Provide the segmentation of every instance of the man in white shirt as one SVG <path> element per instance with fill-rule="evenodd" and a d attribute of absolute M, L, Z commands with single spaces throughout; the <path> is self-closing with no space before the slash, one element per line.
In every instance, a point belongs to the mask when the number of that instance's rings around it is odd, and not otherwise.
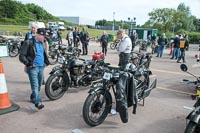
<path fill-rule="evenodd" d="M 121 41 L 118 43 L 117 50 L 119 54 L 119 66 L 122 66 L 123 70 L 125 67 L 128 63 L 130 55 L 132 48 L 132 44 L 131 40 L 128 35 L 125 34 L 124 30 L 119 30 L 117 33 L 117 38 Z"/>

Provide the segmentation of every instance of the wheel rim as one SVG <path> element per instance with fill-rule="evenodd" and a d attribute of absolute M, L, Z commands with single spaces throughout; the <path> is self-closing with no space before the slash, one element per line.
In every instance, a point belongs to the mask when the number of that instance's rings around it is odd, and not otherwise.
<path fill-rule="evenodd" d="M 63 87 L 63 81 L 61 77 L 56 77 L 58 78 L 54 78 L 51 83 L 50 86 L 50 92 L 52 96 L 57 96 L 62 93 L 63 89 L 62 85 Z"/>
<path fill-rule="evenodd" d="M 96 96 L 96 99 L 95 97 L 91 104 L 89 108 L 89 116 L 91 120 L 95 122 L 99 121 L 99 119 L 101 119 L 102 114 L 103 114 L 106 107 L 106 102 L 104 98 L 103 100 L 103 95 L 98 95 L 100 96 Z"/>

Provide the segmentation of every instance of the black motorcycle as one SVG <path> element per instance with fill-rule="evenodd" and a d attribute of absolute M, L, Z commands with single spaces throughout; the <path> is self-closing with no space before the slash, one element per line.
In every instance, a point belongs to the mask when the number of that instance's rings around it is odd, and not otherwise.
<path fill-rule="evenodd" d="M 199 96 L 200 92 L 200 78 L 192 74 L 187 71 L 188 69 L 186 65 L 185 64 L 181 64 L 180 66 L 181 70 L 191 75 L 197 79 L 192 81 L 184 79 L 183 81 L 186 82 L 190 83 L 194 83 L 196 86 L 196 95 L 194 95 L 192 96 L 196 98 L 194 99 L 197 99 L 196 103 L 194 104 L 194 108 L 190 114 L 186 117 L 187 123 L 186 130 L 185 128 L 185 133 L 199 133 L 200 131 L 200 94 Z"/>
<path fill-rule="evenodd" d="M 152 89 L 156 88 L 157 79 L 155 78 L 151 84 L 150 86 L 150 75 L 152 74 L 150 70 L 149 69 L 149 62 L 150 60 L 147 61 L 140 61 L 140 66 L 136 67 L 132 64 L 128 64 L 126 68 L 126 71 L 121 71 L 121 68 L 117 66 L 108 66 L 105 70 L 104 75 L 102 79 L 93 83 L 90 90 L 89 89 L 89 94 L 85 100 L 82 112 L 83 114 L 83 118 L 86 123 L 91 126 L 97 126 L 101 124 L 106 118 L 108 114 L 111 110 L 113 102 L 113 99 L 111 94 L 111 90 L 113 90 L 113 93 L 117 104 L 116 105 L 116 110 L 119 111 L 121 120 L 125 123 L 128 121 L 127 118 L 127 111 L 125 111 L 125 108 L 121 109 L 119 108 L 118 110 L 118 103 L 119 99 L 124 99 L 122 98 L 127 96 L 125 95 L 121 97 L 119 95 L 119 91 L 125 91 L 122 89 L 118 89 L 121 88 L 116 86 L 118 83 L 119 87 L 120 85 L 119 81 L 123 74 L 132 74 L 132 79 L 133 83 L 132 89 L 134 97 L 133 101 L 131 102 L 135 110 L 138 102 L 142 100 L 143 100 L 143 106 L 144 104 L 144 99 L 149 96 L 150 93 Z M 145 60 L 145 58 L 151 58 L 148 55 L 141 58 L 143 60 Z M 136 110 L 132 111 L 136 114 Z M 128 105 L 129 107 L 132 105 Z M 132 86 L 128 87 L 129 88 Z"/>
<path fill-rule="evenodd" d="M 86 61 L 83 59 L 78 58 L 71 53 L 67 53 L 69 54 L 64 55 L 68 57 L 61 56 L 58 58 L 58 62 L 63 65 L 55 66 L 50 73 L 50 75 L 45 85 L 45 92 L 47 96 L 50 100 L 56 100 L 62 97 L 64 94 L 68 89 L 68 87 L 77 86 L 87 86 L 91 84 L 92 82 L 101 77 L 102 74 L 101 69 L 104 63 L 104 59 L 94 60 L 90 60 Z"/>
<path fill-rule="evenodd" d="M 57 63 L 58 61 L 58 57 L 65 54 L 65 52 L 72 52 L 75 56 L 79 57 L 81 52 L 81 51 L 78 47 L 74 47 L 61 44 L 52 44 L 54 45 L 50 45 L 49 48 L 48 57 L 51 65 L 53 65 Z"/>

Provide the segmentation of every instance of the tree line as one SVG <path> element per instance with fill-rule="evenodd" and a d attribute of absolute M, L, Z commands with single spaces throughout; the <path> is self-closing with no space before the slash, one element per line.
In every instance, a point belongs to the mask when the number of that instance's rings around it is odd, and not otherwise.
<path fill-rule="evenodd" d="M 60 19 L 52 15 L 45 10 L 43 8 L 32 3 L 30 4 L 22 4 L 21 2 L 13 0 L 0 0 L 0 24 L 12 24 L 27 25 L 29 21 L 40 21 L 44 22 L 53 21 L 60 21 Z"/>

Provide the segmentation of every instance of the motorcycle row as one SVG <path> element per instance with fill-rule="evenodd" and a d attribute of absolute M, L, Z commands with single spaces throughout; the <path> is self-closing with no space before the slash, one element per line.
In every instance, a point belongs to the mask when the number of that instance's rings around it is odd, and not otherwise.
<path fill-rule="evenodd" d="M 129 60 L 129 64 L 124 68 L 118 66 L 114 66 L 109 63 L 105 63 L 105 58 L 103 53 L 94 53 L 91 60 L 86 60 L 79 57 L 81 50 L 75 47 L 71 48 L 59 45 L 57 46 L 51 46 L 49 54 L 50 58 L 53 60 L 52 64 L 59 63 L 59 65 L 53 67 L 46 82 L 45 87 L 45 93 L 47 97 L 51 100 L 56 100 L 62 97 L 65 93 L 70 87 L 74 87 L 89 86 L 90 88 L 82 110 L 84 120 L 88 125 L 93 126 L 97 126 L 101 124 L 105 120 L 107 116 L 111 111 L 112 108 L 116 108 L 116 111 L 119 112 L 120 117 L 123 123 L 128 122 L 128 107 L 133 107 L 133 114 L 136 114 L 136 111 L 138 103 L 144 106 L 145 98 L 149 96 L 150 92 L 156 87 L 157 81 L 156 77 L 153 75 L 150 69 L 150 65 L 152 57 L 151 53 L 146 53 L 132 52 Z"/>
<path fill-rule="evenodd" d="M 156 40 L 150 41 L 152 40 L 139 40 L 139 39 L 135 42 L 135 46 L 139 46 L 139 52 L 143 51 L 147 51 L 147 48 L 150 47 L 151 47 L 151 53 L 153 54 L 157 53 L 158 48 L 158 44 L 157 44 Z M 118 42 L 119 44 L 119 40 L 117 40 L 115 41 L 110 43 L 110 48 L 113 50 L 115 50 L 117 47 Z"/>

